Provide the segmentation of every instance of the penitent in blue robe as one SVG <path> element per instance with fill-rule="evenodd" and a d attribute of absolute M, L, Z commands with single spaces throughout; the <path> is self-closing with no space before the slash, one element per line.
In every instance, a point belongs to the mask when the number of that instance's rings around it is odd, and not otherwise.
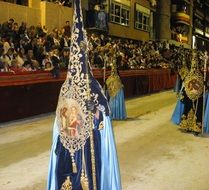
<path fill-rule="evenodd" d="M 104 128 L 99 130 L 98 128 L 99 120 L 94 120 L 95 127 L 94 132 L 95 158 L 96 164 L 97 190 L 121 190 L 120 174 L 118 165 L 116 149 L 114 139 L 110 117 L 105 115 L 106 114 L 99 113 L 103 116 Z M 81 150 L 77 151 L 75 155 L 75 159 L 77 164 L 78 171 L 76 174 L 72 172 L 72 163 L 69 151 L 65 149 L 59 139 L 59 135 L 57 122 L 56 118 L 55 120 L 53 132 L 53 141 L 50 159 L 48 181 L 47 190 L 60 190 L 61 186 L 68 175 L 71 178 L 73 190 L 82 190 L 80 182 L 81 168 L 81 164 L 82 160 L 81 155 Z M 89 138 L 85 145 L 85 159 L 86 163 L 87 173 L 89 184 L 89 190 L 93 190 L 92 178 L 91 167 L 91 159 L 89 140 Z"/>
<path fill-rule="evenodd" d="M 109 102 L 111 113 L 111 118 L 117 120 L 122 120 L 127 118 L 126 107 L 125 105 L 124 92 L 123 88 L 121 88 L 116 95 L 117 96 L 111 97 L 110 98 Z"/>
<path fill-rule="evenodd" d="M 179 125 L 181 121 L 181 118 L 183 114 L 185 105 L 184 104 L 180 99 L 179 97 L 182 95 L 182 93 L 184 86 L 182 82 L 180 92 L 178 89 L 179 94 L 178 92 L 179 96 L 177 99 L 176 105 L 174 111 L 172 115 L 171 120 L 174 124 Z"/>
<path fill-rule="evenodd" d="M 209 133 L 209 93 L 207 93 L 206 96 L 205 106 L 204 121 L 204 131 L 205 133 Z"/>
<path fill-rule="evenodd" d="M 176 106 L 172 115 L 171 121 L 175 124 L 178 125 L 180 124 L 182 115 L 184 111 L 184 106 L 183 102 L 179 99 L 178 98 L 176 105 Z"/>
<path fill-rule="evenodd" d="M 72 31 L 71 35 L 70 56 L 68 70 L 66 79 L 61 89 L 56 114 L 56 118 L 54 123 L 52 148 L 50 157 L 48 181 L 47 190 L 91 190 L 95 189 L 94 183 L 97 190 L 121 190 L 121 186 L 120 175 L 113 133 L 109 115 L 109 108 L 107 100 L 101 87 L 93 76 L 89 65 L 88 52 L 88 41 L 86 32 L 84 28 L 81 4 L 81 0 L 74 0 L 74 9 Z"/>

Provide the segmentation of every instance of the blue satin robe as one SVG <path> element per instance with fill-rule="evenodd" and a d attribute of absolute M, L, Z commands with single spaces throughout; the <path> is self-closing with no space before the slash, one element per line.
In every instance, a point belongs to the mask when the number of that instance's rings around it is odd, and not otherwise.
<path fill-rule="evenodd" d="M 111 118 L 117 120 L 122 120 L 127 118 L 126 107 L 125 105 L 124 92 L 123 88 L 121 88 L 118 93 L 114 97 L 110 97 L 109 103 L 111 112 Z"/>
<path fill-rule="evenodd" d="M 204 119 L 204 131 L 205 133 L 209 133 L 209 93 L 207 93 L 206 96 L 205 108 Z"/>
<path fill-rule="evenodd" d="M 98 122 L 96 119 L 94 122 L 96 130 L 94 130 L 94 138 L 96 166 L 97 190 L 121 190 L 121 186 L 120 175 L 115 144 L 112 128 L 110 117 L 102 113 L 103 117 L 104 127 L 102 130 L 98 130 Z M 53 133 L 53 141 L 50 159 L 49 168 L 47 190 L 59 190 L 61 185 L 66 178 L 66 176 L 70 176 L 73 186 L 73 190 L 82 190 L 80 183 L 81 163 L 81 151 L 77 151 L 75 155 L 75 160 L 77 165 L 78 173 L 74 174 L 72 172 L 71 159 L 68 150 L 66 150 L 60 142 L 59 137 L 58 126 L 55 118 Z M 87 140 L 85 147 L 85 155 L 87 172 L 89 183 L 89 189 L 93 190 L 92 183 L 91 166 L 90 162 L 91 164 L 90 155 L 89 140 Z"/>

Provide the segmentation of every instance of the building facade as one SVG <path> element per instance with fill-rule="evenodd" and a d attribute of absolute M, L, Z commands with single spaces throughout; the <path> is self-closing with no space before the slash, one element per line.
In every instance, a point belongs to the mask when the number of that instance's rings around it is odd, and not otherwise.
<path fill-rule="evenodd" d="M 86 22 L 86 28 L 108 33 L 109 35 L 119 37 L 143 41 L 155 40 L 168 41 L 178 46 L 182 45 L 187 48 L 197 48 L 203 50 L 209 49 L 209 10 L 209 0 L 82 0 L 83 11 Z M 26 0 L 22 1 L 12 0 L 0 1 L 0 22 L 4 22 L 10 18 L 14 18 L 18 22 L 24 21 L 28 23 L 28 25 L 35 25 L 40 23 L 50 29 L 57 27 L 61 28 L 66 20 L 72 21 L 73 8 L 59 5 L 52 2 L 37 0 Z"/>

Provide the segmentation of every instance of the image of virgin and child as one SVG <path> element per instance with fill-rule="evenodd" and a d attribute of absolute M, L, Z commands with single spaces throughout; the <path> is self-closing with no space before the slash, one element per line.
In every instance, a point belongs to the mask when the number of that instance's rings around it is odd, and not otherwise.
<path fill-rule="evenodd" d="M 80 133 L 83 124 L 83 120 L 78 108 L 76 105 L 74 105 L 67 107 L 68 106 L 63 106 L 60 110 L 61 126 L 61 130 L 66 136 L 73 137 L 77 137 Z"/>

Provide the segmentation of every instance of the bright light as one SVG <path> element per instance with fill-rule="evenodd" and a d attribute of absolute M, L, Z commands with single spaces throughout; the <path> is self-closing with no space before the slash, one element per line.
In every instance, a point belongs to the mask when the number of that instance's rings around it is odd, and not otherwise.
<path fill-rule="evenodd" d="M 194 36 L 192 36 L 192 49 L 196 49 L 196 37 Z"/>

